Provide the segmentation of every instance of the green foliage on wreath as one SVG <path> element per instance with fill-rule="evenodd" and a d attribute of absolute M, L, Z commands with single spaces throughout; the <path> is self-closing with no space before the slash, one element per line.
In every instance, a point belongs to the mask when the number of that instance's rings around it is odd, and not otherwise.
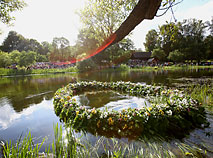
<path fill-rule="evenodd" d="M 192 99 L 191 97 L 176 89 L 167 89 L 164 87 L 147 85 L 139 83 L 123 82 L 98 82 L 94 81 L 92 82 L 83 82 L 71 83 L 56 92 L 54 98 L 54 107 L 56 115 L 59 116 L 62 121 L 73 126 L 77 130 L 88 131 L 94 134 L 98 134 L 110 137 L 121 137 L 136 138 L 143 135 L 150 136 L 156 135 L 181 137 L 183 134 L 187 134 L 191 129 L 198 127 L 200 128 L 208 125 L 205 115 L 204 109 L 197 101 Z M 72 98 L 76 92 L 95 91 L 97 90 L 112 90 L 130 94 L 131 95 L 143 97 L 147 99 L 151 103 L 152 107 L 147 107 L 131 109 L 131 108 L 125 110 L 119 111 L 105 109 L 105 110 L 96 109 L 96 108 L 89 109 L 84 106 L 78 105 L 75 99 Z"/>

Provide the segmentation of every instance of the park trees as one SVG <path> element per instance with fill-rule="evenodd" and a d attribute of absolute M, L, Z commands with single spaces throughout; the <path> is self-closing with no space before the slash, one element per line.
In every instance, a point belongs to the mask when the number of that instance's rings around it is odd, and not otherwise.
<path fill-rule="evenodd" d="M 162 50 L 163 50 L 166 56 L 165 56 L 168 60 L 172 61 L 176 61 L 195 60 L 199 62 L 200 60 L 205 59 L 212 59 L 213 45 L 212 47 L 211 23 L 209 22 L 204 22 L 201 20 L 193 19 L 189 19 L 187 20 L 183 20 L 183 22 L 175 22 L 167 23 L 161 26 L 159 26 L 159 30 L 151 30 L 147 33 L 146 38 L 146 40 L 144 44 L 145 48 L 150 51 L 154 51 L 155 49 Z M 158 51 L 160 53 L 159 56 L 161 56 L 162 52 Z M 209 33 L 208 34 L 207 29 L 210 29 Z M 155 50 L 155 56 L 157 56 L 156 52 Z"/>
<path fill-rule="evenodd" d="M 47 54 L 46 52 L 42 52 L 47 48 L 43 48 L 43 47 L 37 40 L 33 39 L 28 39 L 26 38 L 14 31 L 10 31 L 8 34 L 8 35 L 3 42 L 2 47 L 1 45 L 1 50 L 5 52 L 9 52 L 9 53 L 15 50 L 17 50 L 21 52 L 24 51 L 32 51 L 36 52 L 40 54 Z"/>

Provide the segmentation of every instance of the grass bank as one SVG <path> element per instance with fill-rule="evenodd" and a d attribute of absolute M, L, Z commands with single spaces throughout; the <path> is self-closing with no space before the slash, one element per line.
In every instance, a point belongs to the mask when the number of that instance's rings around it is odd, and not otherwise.
<path fill-rule="evenodd" d="M 78 69 L 75 67 L 68 67 L 70 68 L 58 69 L 35 69 L 31 70 L 23 69 L 8 69 L 0 68 L 0 76 L 11 76 L 22 75 L 37 74 L 52 74 L 59 73 L 74 72 L 78 72 Z"/>
<path fill-rule="evenodd" d="M 167 70 L 176 71 L 174 70 L 191 69 L 213 69 L 213 65 L 209 66 L 171 66 L 162 66 L 156 67 L 158 66 L 151 67 L 153 66 L 147 66 L 131 68 L 128 66 L 124 64 L 122 64 L 122 65 L 118 67 L 102 69 L 101 71 L 104 72 L 127 71 L 131 70 L 132 71 L 154 71 Z M 23 69 L 10 69 L 0 68 L 0 76 L 12 76 L 21 75 L 38 74 L 53 74 L 58 73 L 75 72 L 79 72 L 78 68 L 76 67 L 69 67 L 71 68 L 57 69 L 35 69 L 31 70 Z"/>
<path fill-rule="evenodd" d="M 213 69 L 213 65 L 207 66 L 198 66 L 184 65 L 180 65 L 164 66 L 144 66 L 136 67 L 132 68 L 124 64 L 123 63 L 120 67 L 108 68 L 100 70 L 103 72 L 121 71 L 131 71 L 129 70 L 134 71 L 155 71 L 168 70 L 172 71 L 181 70 L 185 70 L 183 69 L 187 70 L 187 69 L 191 70 L 196 69 L 194 70 L 199 69 Z"/>
<path fill-rule="evenodd" d="M 170 66 L 152 66 L 154 67 L 150 66 L 146 66 L 140 67 L 130 68 L 130 70 L 132 70 L 139 71 L 137 70 L 149 71 L 164 70 L 172 70 L 170 71 L 174 70 L 173 71 L 177 70 L 188 69 L 213 69 L 213 65 L 207 66 L 199 66 L 183 65 L 174 65 Z"/>

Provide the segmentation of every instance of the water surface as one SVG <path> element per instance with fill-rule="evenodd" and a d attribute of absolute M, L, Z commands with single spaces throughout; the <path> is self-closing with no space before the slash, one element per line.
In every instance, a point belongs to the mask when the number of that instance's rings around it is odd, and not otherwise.
<path fill-rule="evenodd" d="M 41 142 L 43 137 L 47 136 L 48 140 L 44 143 L 47 145 L 53 141 L 53 124 L 60 123 L 59 118 L 55 115 L 53 105 L 53 96 L 55 91 L 59 88 L 66 85 L 70 82 L 81 81 L 125 81 L 138 82 L 146 84 L 153 84 L 170 86 L 174 86 L 189 83 L 187 82 L 197 81 L 202 82 L 202 79 L 212 81 L 213 73 L 212 69 L 199 69 L 195 70 L 164 71 L 155 71 L 145 72 L 141 71 L 105 72 L 97 72 L 74 74 L 39 75 L 20 77 L 4 77 L 0 78 L 0 140 L 15 140 L 30 131 L 35 138 Z M 104 92 L 100 92 L 83 94 L 76 96 L 79 102 L 88 106 L 92 106 L 100 108 L 104 105 L 112 109 L 119 110 L 122 108 L 121 104 L 129 104 L 130 107 L 135 107 L 145 105 L 146 100 L 142 98 L 133 97 L 113 92 Z M 213 133 L 213 118 L 211 114 L 208 114 L 208 119 L 211 123 L 209 128 L 203 130 L 199 129 L 192 131 L 189 137 L 184 139 L 185 142 L 201 145 L 203 143 L 213 148 L 213 137 L 211 134 L 209 137 L 207 133 Z M 82 139 L 89 139 L 93 144 L 99 138 L 89 133 L 87 135 L 82 137 Z M 122 141 L 129 142 L 125 138 L 120 140 Z M 78 132 L 76 135 L 80 135 Z"/>

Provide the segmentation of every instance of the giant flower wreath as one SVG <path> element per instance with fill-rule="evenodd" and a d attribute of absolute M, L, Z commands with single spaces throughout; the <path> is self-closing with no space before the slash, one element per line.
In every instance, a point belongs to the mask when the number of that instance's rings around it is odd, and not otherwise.
<path fill-rule="evenodd" d="M 54 105 L 55 113 L 59 116 L 61 120 L 68 124 L 71 124 L 75 129 L 79 130 L 88 131 L 96 135 L 96 133 L 110 137 L 137 137 L 144 134 L 147 135 L 154 135 L 159 134 L 162 136 L 178 136 L 178 134 L 187 134 L 192 129 L 196 127 L 202 127 L 202 125 L 207 123 L 204 110 L 197 101 L 192 99 L 191 97 L 176 89 L 165 89 L 165 87 L 147 85 L 139 83 L 123 82 L 82 82 L 72 83 L 56 91 L 54 98 Z M 143 97 L 147 99 L 151 103 L 152 107 L 133 108 L 135 109 L 130 108 L 126 110 L 118 111 L 110 110 L 106 109 L 102 110 L 94 108 L 89 109 L 84 106 L 78 105 L 75 99 L 72 98 L 75 92 L 93 91 L 94 90 L 112 90 L 130 94 L 131 95 Z"/>

